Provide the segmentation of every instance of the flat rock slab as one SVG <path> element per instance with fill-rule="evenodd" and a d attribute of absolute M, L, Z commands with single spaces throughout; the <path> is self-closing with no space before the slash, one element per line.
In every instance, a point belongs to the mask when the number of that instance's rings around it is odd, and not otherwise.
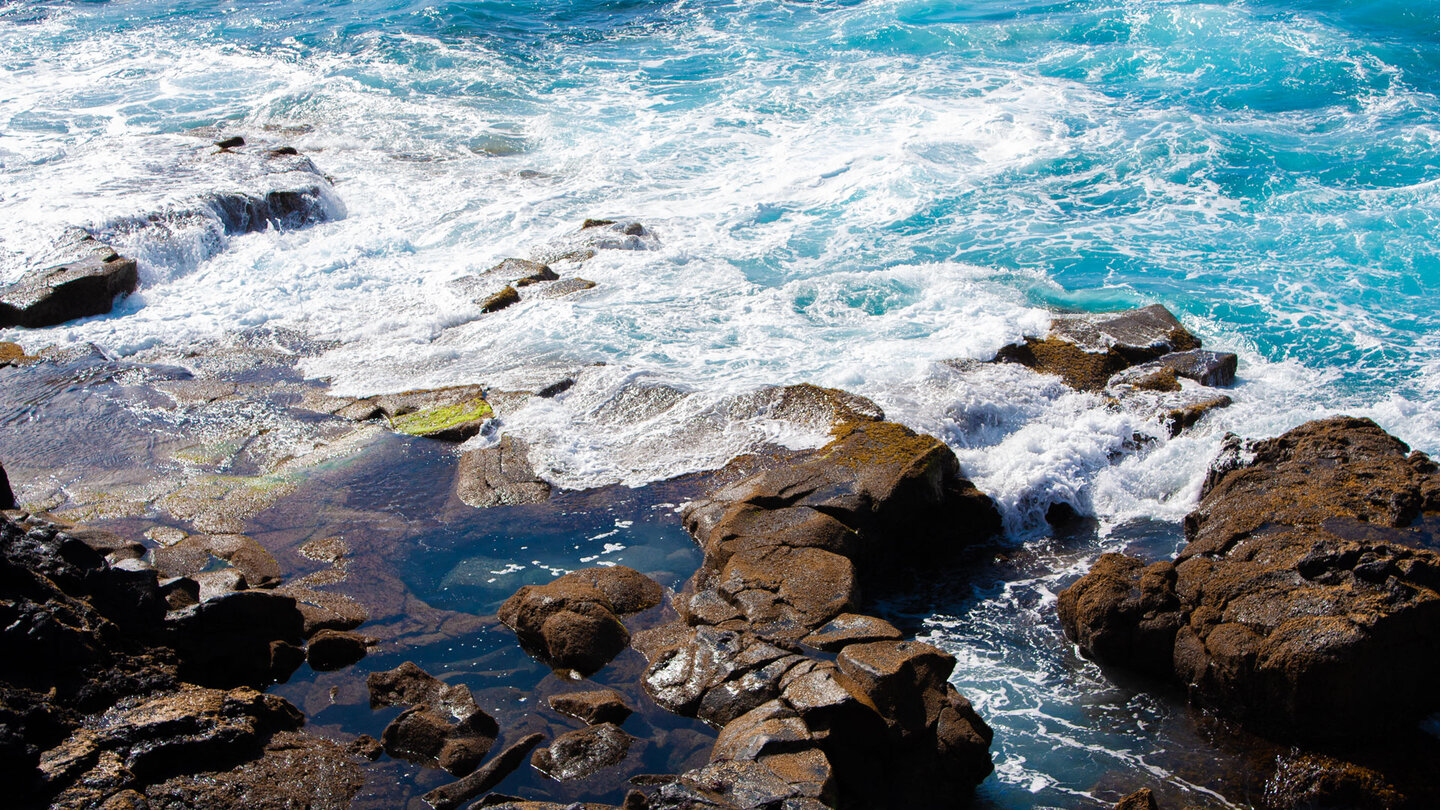
<path fill-rule="evenodd" d="M 564 693 L 550 697 L 548 701 L 551 708 L 558 712 L 583 721 L 588 724 L 609 723 L 619 724 L 633 712 L 618 692 L 608 689 Z"/>
<path fill-rule="evenodd" d="M 62 251 L 68 256 L 62 263 L 25 274 L 20 280 L 0 291 L 0 328 L 9 327 L 42 328 L 85 317 L 110 313 L 116 296 L 127 295 L 135 290 L 139 280 L 136 261 L 121 256 L 112 248 L 87 234 L 73 236 Z"/>
<path fill-rule="evenodd" d="M 460 456 L 454 493 L 465 504 L 478 508 L 543 502 L 551 496 L 551 486 L 536 475 L 528 457 L 528 447 L 522 440 L 506 435 L 496 446 L 468 451 Z"/>

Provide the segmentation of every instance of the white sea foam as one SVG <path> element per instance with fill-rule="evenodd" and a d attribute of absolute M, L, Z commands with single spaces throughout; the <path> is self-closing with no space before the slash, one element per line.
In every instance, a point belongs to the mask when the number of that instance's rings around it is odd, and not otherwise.
<path fill-rule="evenodd" d="M 1042 301 L 1066 298 L 1026 244 L 1090 238 L 1121 245 L 1132 234 L 1180 228 L 1221 238 L 1246 205 L 1206 172 L 1225 139 L 1187 116 L 1104 95 L 1077 81 L 997 62 L 955 65 L 876 50 L 821 64 L 748 57 L 732 35 L 707 18 L 657 45 L 647 61 L 558 66 L 561 82 L 522 69 L 480 46 L 377 34 L 342 58 L 292 42 L 268 51 L 200 44 L 174 32 L 104 35 L 105 58 L 64 13 L 40 25 L 48 36 L 0 28 L 11 88 L 0 102 L 0 121 L 9 122 L 0 159 L 0 274 L 9 279 L 64 225 L 104 229 L 125 215 L 166 210 L 227 178 L 196 176 L 176 155 L 183 122 L 226 121 L 226 131 L 293 142 L 335 179 L 349 217 L 305 230 L 232 236 L 210 246 L 206 223 L 130 244 L 142 261 L 142 289 L 111 316 L 14 336 L 29 346 L 89 339 L 121 354 L 269 323 L 344 342 L 304 368 L 351 395 L 478 381 L 502 387 L 538 369 L 587 370 L 572 391 L 503 416 L 501 428 L 531 440 L 538 469 L 561 486 L 638 483 L 714 466 L 763 442 L 806 448 L 825 441 L 823 429 L 765 418 L 733 419 L 726 403 L 759 386 L 803 381 L 849 389 L 876 400 L 894 418 L 947 439 L 979 486 L 996 496 L 1017 533 L 1040 527 L 1047 506 L 1061 500 L 1113 520 L 1183 515 L 1224 432 L 1264 436 L 1336 410 L 1372 417 L 1421 449 L 1440 450 L 1435 364 L 1419 364 L 1412 391 L 1334 395 L 1338 377 L 1305 366 L 1302 353 L 1258 346 L 1242 325 L 1212 314 L 1189 319 L 1210 344 L 1243 352 L 1236 402 L 1179 439 L 1136 445 L 1135 433 L 1161 434 L 1144 419 L 1020 369 L 946 364 L 950 360 L 986 360 L 1003 344 L 1046 329 Z M 607 252 L 559 271 L 597 281 L 595 290 L 484 314 L 447 282 L 563 238 L 589 216 L 633 216 L 657 234 L 655 250 Z M 1393 339 L 1390 312 L 1337 311 L 1318 282 L 1260 266 L 1283 285 L 1272 297 L 1214 285 L 1265 316 L 1382 353 Z M 1055 189 L 1094 175 L 1091 198 L 1134 192 L 1165 203 L 1090 221 L 1084 204 L 1057 206 Z M 726 63 L 722 93 L 656 79 L 699 52 Z M 1145 24 L 1241 33 L 1229 11 L 1162 9 Z M 670 386 L 683 394 L 666 408 L 615 415 L 614 401 L 645 387 Z M 945 255 L 984 252 L 1004 238 L 1017 266 L 991 267 Z M 837 14 L 834 31 L 860 30 L 875 8 Z M 1005 197 L 1006 207 L 967 205 L 968 192 Z M 1279 196 L 1262 215 L 1317 201 Z M 1134 302 L 1123 278 L 1102 294 Z M 614 39 L 595 44 L 603 56 L 624 47 Z M 1291 44 L 1303 56 L 1312 31 Z"/>

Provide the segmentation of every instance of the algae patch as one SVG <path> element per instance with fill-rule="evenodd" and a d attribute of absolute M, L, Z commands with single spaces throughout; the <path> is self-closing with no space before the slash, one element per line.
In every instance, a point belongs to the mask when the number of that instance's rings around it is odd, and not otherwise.
<path fill-rule="evenodd" d="M 456 404 L 429 409 L 394 417 L 390 423 L 393 430 L 410 435 L 442 439 L 463 440 L 477 433 L 483 420 L 493 417 L 494 412 L 490 404 L 482 398 L 474 398 Z"/>

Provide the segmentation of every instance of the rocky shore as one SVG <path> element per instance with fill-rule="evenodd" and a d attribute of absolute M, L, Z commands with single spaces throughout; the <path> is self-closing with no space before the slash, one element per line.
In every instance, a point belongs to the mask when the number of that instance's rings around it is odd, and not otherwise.
<path fill-rule="evenodd" d="M 0 400 L 31 424 L 0 470 L 0 767 L 18 807 L 132 808 L 454 807 L 793 810 L 966 806 L 995 767 L 992 724 L 951 681 L 957 658 L 885 612 L 884 599 L 902 588 L 938 587 L 978 560 L 1011 554 L 1000 510 L 967 476 L 947 443 L 889 420 L 874 401 L 807 384 L 766 387 L 729 400 L 697 422 L 764 418 L 829 436 L 810 451 L 762 442 L 718 469 L 657 485 L 657 522 L 689 536 L 686 550 L 657 544 L 625 565 L 590 554 L 583 565 L 512 565 L 528 545 L 502 549 L 500 536 L 533 522 L 561 537 L 575 514 L 612 508 L 621 495 L 564 491 L 537 472 L 528 443 L 507 431 L 510 415 L 584 387 L 594 368 L 537 369 L 531 384 L 503 389 L 481 384 L 343 398 L 297 372 L 298 361 L 328 348 L 293 332 L 256 330 L 181 352 L 159 348 L 118 362 L 93 345 L 35 352 L 0 343 Z M 1250 803 L 1269 809 L 1430 807 L 1440 794 L 1422 763 L 1438 747 L 1419 727 L 1440 705 L 1432 675 L 1440 665 L 1440 469 L 1368 420 L 1334 417 L 1267 439 L 1231 438 L 1212 467 L 1174 560 L 1105 553 L 1059 595 L 1054 608 L 1066 636 L 1117 680 L 1184 698 L 1266 752 Z M 1048 331 L 999 350 L 992 363 L 1028 368 L 1138 418 L 1131 452 L 1185 432 L 1231 401 L 1237 356 L 1207 349 L 1169 310 L 1157 305 L 1112 314 L 1056 314 Z M 245 179 L 240 190 L 197 198 L 193 214 L 227 234 L 307 227 L 344 215 L 329 178 L 293 148 L 228 138 L 195 155 Z M 37 328 L 106 313 L 140 284 L 137 265 L 93 233 L 74 231 L 59 239 L 55 260 L 0 292 L 0 327 Z M 655 249 L 658 235 L 634 220 L 587 220 L 566 238 L 450 284 L 485 317 L 530 299 L 580 294 L 596 285 L 572 273 L 600 251 Z M 601 405 L 619 422 L 666 412 L 690 393 L 641 378 Z M 432 571 L 416 558 L 445 556 L 448 545 L 487 551 Z M 1046 519 L 1059 528 L 1079 519 L 1074 503 L 1050 503 Z M 1158 807 L 1148 787 L 1121 798 L 1121 809 Z"/>

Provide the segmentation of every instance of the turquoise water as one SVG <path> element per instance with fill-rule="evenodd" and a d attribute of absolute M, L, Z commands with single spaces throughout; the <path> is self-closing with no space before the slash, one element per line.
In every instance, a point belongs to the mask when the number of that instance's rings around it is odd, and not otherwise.
<path fill-rule="evenodd" d="M 1419 2 L 1326 2 L 873 2 L 163 2 L 0 2 L 0 282 L 16 278 L 64 225 L 86 225 L 140 259 L 142 289 L 107 316 L 45 330 L 0 334 L 30 346 L 91 340 L 117 357 L 257 326 L 289 327 L 338 345 L 303 368 L 351 394 L 470 382 L 518 385 L 530 371 L 588 369 L 571 392 L 503 416 L 499 429 L 530 440 L 536 469 L 560 486 L 639 485 L 714 466 L 765 440 L 806 447 L 824 436 L 731 412 L 734 398 L 765 384 L 815 382 L 871 396 L 894 418 L 945 438 L 976 482 L 999 500 L 1022 560 L 999 568 L 914 625 L 962 655 L 956 680 L 1001 727 L 999 772 L 984 794 L 1001 806 L 1066 806 L 1108 772 L 1176 773 L 1143 757 L 1157 723 L 1176 741 L 1196 736 L 1175 708 L 1120 689 L 1071 655 L 1053 626 L 1053 593 L 1100 552 L 1137 543 L 1163 554 L 1225 432 L 1268 436 L 1324 413 L 1367 415 L 1419 449 L 1440 452 L 1440 8 Z M 1185 435 L 1136 448 L 1130 438 L 1155 426 L 1024 372 L 946 365 L 946 359 L 988 360 L 1001 345 L 1043 330 L 1053 309 L 1097 310 L 1163 302 L 1211 345 L 1241 354 L 1234 404 Z M 334 178 L 349 215 L 316 228 L 228 237 L 219 250 L 199 249 L 183 231 L 119 227 L 203 193 L 177 155 L 189 135 L 233 134 L 296 145 Z M 594 291 L 483 315 L 447 282 L 563 238 L 588 217 L 636 217 L 657 236 L 652 250 L 610 251 L 561 272 L 597 281 Z M 1094 537 L 1063 542 L 1048 537 L 1041 516 L 1057 500 L 1098 519 Z M 663 384 L 684 395 L 673 408 L 616 411 L 628 393 Z M 1196 779 L 1178 795 L 1224 806 Z"/>

